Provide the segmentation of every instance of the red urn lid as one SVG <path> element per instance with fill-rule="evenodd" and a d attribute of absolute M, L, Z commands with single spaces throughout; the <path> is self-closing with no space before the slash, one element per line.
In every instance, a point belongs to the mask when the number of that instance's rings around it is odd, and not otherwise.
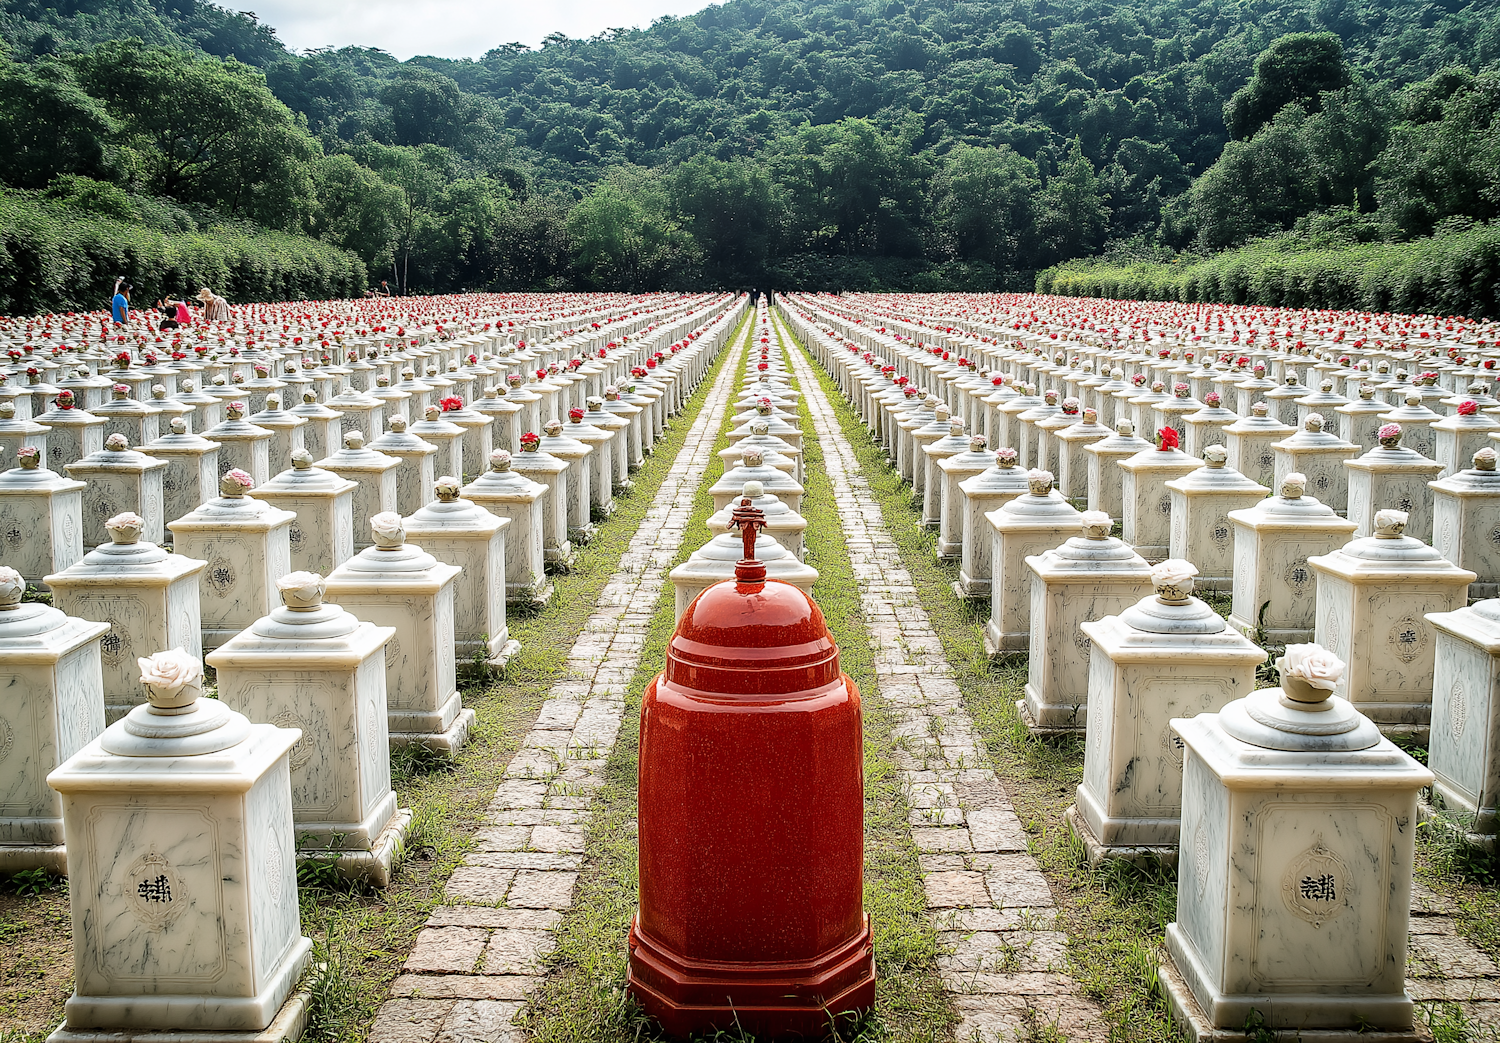
<path fill-rule="evenodd" d="M 841 679 L 838 650 L 816 603 L 795 585 L 766 577 L 764 565 L 752 558 L 756 531 L 764 525 L 764 513 L 744 499 L 732 517 L 745 536 L 746 558 L 736 565 L 736 578 L 715 583 L 695 599 L 681 618 L 668 646 L 665 679 L 669 685 L 709 696 L 812 695 Z"/>

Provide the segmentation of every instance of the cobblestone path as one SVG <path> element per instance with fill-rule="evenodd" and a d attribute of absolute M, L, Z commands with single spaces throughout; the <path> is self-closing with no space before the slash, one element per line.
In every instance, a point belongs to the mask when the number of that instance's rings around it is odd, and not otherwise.
<path fill-rule="evenodd" d="M 1097 1007 L 1080 996 L 1075 983 L 1064 973 L 1066 937 L 1054 924 L 1056 912 L 1047 882 L 1029 853 L 1020 823 L 994 773 L 928 617 L 856 459 L 803 350 L 779 328 L 820 442 L 871 635 L 879 693 L 903 720 L 895 732 L 930 914 L 951 954 L 940 958 L 940 971 L 961 1020 L 954 1033 L 959 1042 L 1025 1039 L 1037 1027 L 1054 1026 L 1073 1040 L 1106 1039 Z"/>

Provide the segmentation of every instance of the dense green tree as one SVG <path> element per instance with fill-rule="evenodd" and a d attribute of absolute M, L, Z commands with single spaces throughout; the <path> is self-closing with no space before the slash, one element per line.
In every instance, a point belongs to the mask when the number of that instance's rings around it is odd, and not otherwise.
<path fill-rule="evenodd" d="M 791 229 L 806 242 L 840 254 L 875 253 L 910 257 L 920 252 L 927 167 L 925 158 L 913 155 L 910 134 L 883 134 L 872 122 L 860 119 L 846 119 L 829 126 L 808 126 L 772 144 L 769 154 L 770 171 L 788 196 Z"/>
<path fill-rule="evenodd" d="M 771 181 L 764 169 L 747 161 L 726 162 L 708 157 L 698 157 L 676 168 L 672 175 L 670 188 L 673 201 L 689 232 L 703 248 L 706 274 L 718 284 L 729 286 L 751 286 L 762 278 L 771 249 L 771 235 L 778 222 Z"/>
<path fill-rule="evenodd" d="M 372 272 L 390 270 L 398 226 L 404 218 L 405 198 L 402 191 L 348 155 L 320 157 L 312 169 L 317 203 L 307 219 L 307 234 L 357 253 Z"/>
<path fill-rule="evenodd" d="M 567 224 L 576 273 L 587 285 L 637 289 L 690 284 L 697 276 L 701 253 L 693 237 L 674 216 L 667 185 L 657 173 L 637 168 L 617 168 L 568 213 Z"/>
<path fill-rule="evenodd" d="M 112 176 L 115 159 L 111 142 L 117 127 L 101 103 L 78 86 L 70 66 L 50 59 L 25 66 L 0 55 L 0 179 L 7 185 L 40 189 L 58 175 L 76 174 L 94 178 Z"/>
<path fill-rule="evenodd" d="M 1392 128 L 1390 144 L 1379 157 L 1378 197 L 1382 218 L 1395 233 L 1404 236 L 1428 234 L 1442 220 L 1457 217 L 1485 220 L 1500 216 L 1500 72 L 1475 77 L 1466 70 L 1449 69 L 1407 90 L 1397 104 L 1405 118 Z"/>
<path fill-rule="evenodd" d="M 991 148 L 960 146 L 947 156 L 933 179 L 932 196 L 937 231 L 946 253 L 968 260 L 983 261 L 1002 271 L 1028 268 L 1034 256 L 1036 227 L 1034 201 L 1040 185 L 1036 164 L 1007 147 Z"/>
<path fill-rule="evenodd" d="M 1049 260 L 1078 256 L 1095 251 L 1102 245 L 1109 214 L 1103 196 L 1101 180 L 1089 159 L 1083 154 L 1080 142 L 1075 139 L 1068 156 L 1042 190 L 1037 201 L 1037 227 L 1043 250 Z"/>
<path fill-rule="evenodd" d="M 1237 140 L 1247 139 L 1272 120 L 1287 104 L 1298 104 L 1307 112 L 1320 112 L 1322 93 L 1344 88 L 1350 79 L 1339 38 L 1332 33 L 1292 33 L 1279 38 L 1256 59 L 1255 72 L 1248 83 L 1234 94 L 1225 106 L 1225 121 L 1232 137 Z"/>
<path fill-rule="evenodd" d="M 142 188 L 152 194 L 206 205 L 281 229 L 298 226 L 311 203 L 312 185 L 308 167 L 320 150 L 299 120 L 267 90 L 262 73 L 234 60 L 198 59 L 174 50 L 145 47 L 137 41 L 116 41 L 72 59 L 80 86 L 99 101 L 119 125 L 121 145 L 132 154 Z"/>

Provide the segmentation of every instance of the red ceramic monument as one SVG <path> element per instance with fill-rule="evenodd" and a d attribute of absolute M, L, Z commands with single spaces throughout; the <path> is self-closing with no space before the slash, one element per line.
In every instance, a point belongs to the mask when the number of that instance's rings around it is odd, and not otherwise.
<path fill-rule="evenodd" d="M 839 666 L 839 654 L 816 604 L 793 585 L 769 579 L 753 549 L 765 515 L 744 499 L 731 516 L 745 539 L 745 558 L 737 564 L 735 579 L 710 586 L 687 608 L 668 647 L 666 667 L 645 692 L 641 721 L 639 767 L 639 909 L 629 937 L 629 989 L 636 1000 L 674 1036 L 736 1026 L 761 1035 L 823 1035 L 833 1014 L 873 1007 L 875 979 L 871 933 L 862 905 L 863 823 L 862 728 L 859 690 Z"/>

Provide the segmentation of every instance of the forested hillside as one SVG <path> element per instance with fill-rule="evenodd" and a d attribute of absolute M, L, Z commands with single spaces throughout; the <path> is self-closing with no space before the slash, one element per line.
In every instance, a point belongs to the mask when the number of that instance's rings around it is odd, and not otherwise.
<path fill-rule="evenodd" d="M 42 191 L 60 173 L 326 240 L 413 290 L 492 286 L 800 283 L 804 285 L 984 288 L 1029 285 L 1036 271 L 1061 260 L 1105 252 L 1117 259 L 1161 259 L 1182 248 L 1202 254 L 1275 233 L 1389 242 L 1457 231 L 1500 214 L 1500 0 L 1312 0 L 1303 3 L 1170 0 L 853 3 L 834 0 L 734 0 L 696 15 L 580 41 L 554 35 L 538 50 L 500 42 L 479 60 L 411 59 L 359 47 L 292 55 L 255 19 L 189 0 L 90 0 L 63 8 L 6 0 L 0 30 L 12 45 L 1 129 L 26 146 L 0 156 L 5 183 Z M 219 131 L 182 104 L 166 119 L 149 112 L 175 75 L 233 83 L 243 140 L 275 136 L 263 169 L 200 176 L 182 177 L 176 160 Z M 114 67 L 144 68 L 160 82 L 146 90 L 116 83 Z M 103 43 L 128 34 L 144 45 Z"/>

